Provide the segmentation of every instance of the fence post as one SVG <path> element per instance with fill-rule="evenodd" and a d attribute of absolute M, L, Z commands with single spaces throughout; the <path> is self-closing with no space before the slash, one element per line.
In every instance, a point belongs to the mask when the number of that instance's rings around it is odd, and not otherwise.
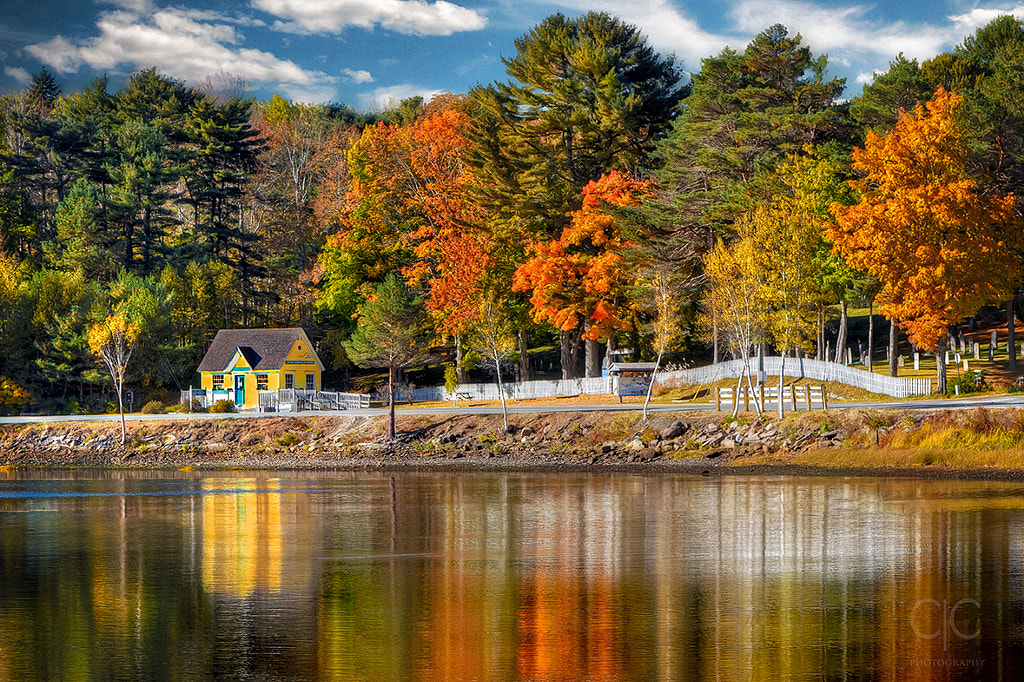
<path fill-rule="evenodd" d="M 791 388 L 791 401 L 792 411 L 797 412 L 797 389 L 798 387 L 794 384 Z"/>
<path fill-rule="evenodd" d="M 827 411 L 828 409 L 827 397 L 826 388 L 824 384 L 821 385 L 823 411 Z"/>
<path fill-rule="evenodd" d="M 758 393 L 759 393 L 758 397 L 760 404 L 761 412 L 763 413 L 765 409 L 764 387 L 764 383 L 758 384 Z"/>
<path fill-rule="evenodd" d="M 749 402 L 750 404 L 750 396 L 749 391 L 747 387 L 740 387 L 743 392 L 744 400 L 744 411 L 749 411 L 750 407 Z"/>
<path fill-rule="evenodd" d="M 721 411 L 721 388 L 719 385 L 716 389 L 716 411 Z"/>

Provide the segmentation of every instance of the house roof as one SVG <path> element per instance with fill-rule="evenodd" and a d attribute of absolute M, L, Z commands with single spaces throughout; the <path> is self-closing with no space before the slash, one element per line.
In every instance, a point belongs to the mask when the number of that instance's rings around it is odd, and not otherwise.
<path fill-rule="evenodd" d="M 254 371 L 278 370 L 284 367 L 286 359 L 296 341 L 301 340 L 305 343 L 309 353 L 322 370 L 323 366 L 302 328 L 286 328 L 282 329 L 241 329 L 219 330 L 198 368 L 198 372 L 216 372 L 223 371 L 231 361 L 237 351 L 240 351 Z"/>

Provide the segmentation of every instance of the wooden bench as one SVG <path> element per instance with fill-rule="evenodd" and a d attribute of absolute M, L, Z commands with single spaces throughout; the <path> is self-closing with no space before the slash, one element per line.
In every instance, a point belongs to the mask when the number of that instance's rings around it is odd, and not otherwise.
<path fill-rule="evenodd" d="M 455 396 L 455 400 L 460 401 L 467 401 L 471 399 L 472 395 L 467 392 L 457 392 L 453 395 Z"/>

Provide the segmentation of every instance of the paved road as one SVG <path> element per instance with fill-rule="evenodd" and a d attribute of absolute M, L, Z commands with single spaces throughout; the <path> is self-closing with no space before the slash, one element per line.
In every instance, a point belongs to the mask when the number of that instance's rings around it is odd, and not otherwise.
<path fill-rule="evenodd" d="M 915 410 L 990 408 L 994 409 L 1024 407 L 1024 394 L 989 396 L 970 398 L 903 401 L 857 402 L 853 403 L 837 402 L 830 404 L 830 409 L 882 409 Z M 643 406 L 639 403 L 600 403 L 588 404 L 578 403 L 531 405 L 509 405 L 509 414 L 528 414 L 601 411 L 608 412 L 639 411 Z M 502 414 L 500 405 L 470 405 L 459 407 L 399 407 L 398 414 L 410 415 Z M 291 413 L 261 413 L 209 414 L 126 415 L 126 419 L 132 421 L 180 420 L 222 418 L 229 419 L 243 419 L 273 416 L 296 416 Z M 91 421 L 118 421 L 119 415 L 25 415 L 21 416 L 0 417 L 0 424 Z M 706 403 L 658 403 L 649 405 L 650 412 L 714 411 L 714 405 Z M 388 414 L 386 407 L 340 411 L 303 412 L 299 416 L 327 415 L 378 416 Z"/>

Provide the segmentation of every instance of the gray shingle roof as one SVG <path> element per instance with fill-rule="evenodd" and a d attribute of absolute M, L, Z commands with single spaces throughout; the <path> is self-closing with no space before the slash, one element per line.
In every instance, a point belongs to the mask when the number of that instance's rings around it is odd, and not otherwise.
<path fill-rule="evenodd" d="M 277 370 L 283 367 L 287 356 L 296 340 L 302 340 L 309 348 L 303 347 L 316 359 L 315 351 L 301 328 L 286 328 L 282 329 L 241 329 L 219 330 L 198 368 L 200 372 L 208 371 L 217 372 L 223 370 L 231 360 L 236 351 L 240 349 L 254 371 Z"/>

